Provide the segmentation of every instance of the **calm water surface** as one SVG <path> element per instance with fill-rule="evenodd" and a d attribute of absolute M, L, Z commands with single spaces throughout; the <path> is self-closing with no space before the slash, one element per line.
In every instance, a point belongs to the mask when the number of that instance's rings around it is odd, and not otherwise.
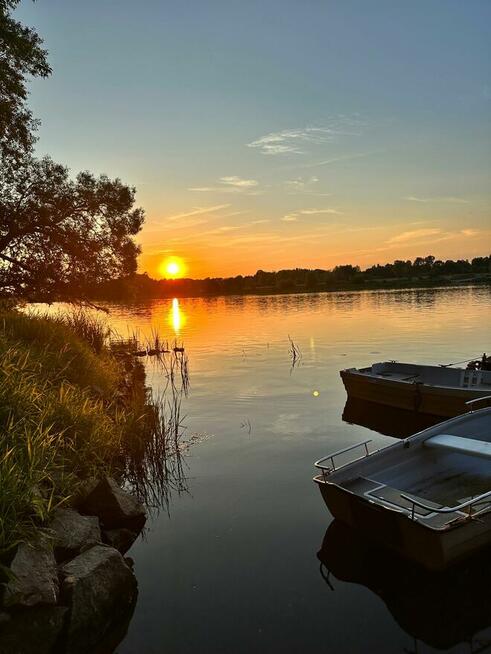
<path fill-rule="evenodd" d="M 186 460 L 187 493 L 172 496 L 168 511 L 162 510 L 150 520 L 145 538 L 131 548 L 139 584 L 138 602 L 126 637 L 117 650 L 120 654 L 287 652 L 388 652 L 477 651 L 478 644 L 491 639 L 490 621 L 483 617 L 482 600 L 474 607 L 475 578 L 469 575 L 465 586 L 449 581 L 450 607 L 444 608 L 438 596 L 429 603 L 424 580 L 402 579 L 399 588 L 384 571 L 384 559 L 365 550 L 357 537 L 330 524 L 332 520 L 312 480 L 314 460 L 333 450 L 368 438 L 387 443 L 389 437 L 342 420 L 346 398 L 338 370 L 388 359 L 439 364 L 467 359 L 489 348 L 490 288 L 470 288 L 154 301 L 134 306 L 112 306 L 110 320 L 121 333 L 137 329 L 143 337 L 156 330 L 163 338 L 183 340 L 189 357 L 191 388 L 183 410 L 187 432 L 205 434 L 207 438 L 193 446 Z M 474 638 L 474 645 L 453 641 L 446 627 L 456 621 L 451 609 L 463 604 L 475 614 L 461 630 Z M 300 348 L 303 358 L 291 369 L 288 334 Z M 330 575 L 316 557 L 326 537 Z M 415 606 L 431 613 L 434 626 L 423 626 Z M 149 382 L 157 389 L 164 380 L 149 366 Z"/>

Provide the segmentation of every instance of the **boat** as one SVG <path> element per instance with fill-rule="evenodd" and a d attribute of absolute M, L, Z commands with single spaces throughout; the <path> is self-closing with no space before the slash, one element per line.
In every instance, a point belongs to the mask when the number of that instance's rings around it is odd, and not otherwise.
<path fill-rule="evenodd" d="M 485 365 L 481 367 L 455 368 L 444 366 L 423 365 L 393 361 L 377 362 L 368 367 L 345 369 L 339 372 L 349 397 L 373 402 L 419 413 L 444 417 L 454 417 L 467 411 L 466 401 L 481 398 L 491 395 L 491 369 L 488 369 L 490 358 L 484 356 Z M 471 362 L 476 364 L 481 362 Z"/>
<path fill-rule="evenodd" d="M 482 547 L 491 544 L 491 408 L 475 408 L 481 400 L 472 400 L 469 405 L 472 410 L 466 414 L 448 420 L 378 449 L 373 448 L 373 440 L 366 440 L 331 453 L 314 463 L 319 472 L 314 479 L 331 514 L 339 520 L 366 533 L 376 541 L 430 569 L 443 569 Z"/>
<path fill-rule="evenodd" d="M 358 532 L 335 519 L 328 528 L 317 556 L 320 562 L 320 572 L 328 587 L 336 593 L 343 582 L 363 585 L 382 599 L 391 615 L 402 629 L 415 640 L 414 652 L 420 651 L 419 642 L 439 650 L 446 650 L 465 645 L 465 652 L 484 652 L 483 644 L 491 646 L 491 603 L 488 598 L 491 585 L 491 548 L 486 548 L 444 571 L 429 571 L 409 561 L 361 536 Z"/>

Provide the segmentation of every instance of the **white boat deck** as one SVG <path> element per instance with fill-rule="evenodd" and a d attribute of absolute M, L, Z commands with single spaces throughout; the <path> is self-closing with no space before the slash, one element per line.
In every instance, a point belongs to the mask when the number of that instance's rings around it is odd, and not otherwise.
<path fill-rule="evenodd" d="M 364 376 L 383 379 L 388 379 L 409 384 L 416 383 L 447 388 L 460 388 L 487 391 L 491 392 L 491 371 L 472 370 L 439 366 L 421 365 L 388 361 L 384 362 L 374 363 L 370 367 L 357 369 L 350 369 L 350 371 Z"/>
<path fill-rule="evenodd" d="M 346 473 L 336 471 L 332 481 L 349 491 L 392 510 L 413 512 L 417 520 L 432 528 L 439 529 L 452 522 L 468 516 L 468 509 L 444 513 L 432 512 L 430 508 L 440 509 L 457 506 L 488 492 L 491 487 L 491 434 L 489 417 L 484 420 L 484 414 L 491 415 L 491 410 L 484 410 L 449 421 L 440 427 L 436 426 L 408 441 L 408 447 L 390 448 L 385 455 L 363 457 L 351 466 L 347 466 Z M 491 509 L 491 498 L 487 498 L 478 505 L 473 504 L 472 511 Z M 425 504 L 428 508 L 418 507 L 411 500 Z M 349 467 L 353 471 L 348 474 Z"/>

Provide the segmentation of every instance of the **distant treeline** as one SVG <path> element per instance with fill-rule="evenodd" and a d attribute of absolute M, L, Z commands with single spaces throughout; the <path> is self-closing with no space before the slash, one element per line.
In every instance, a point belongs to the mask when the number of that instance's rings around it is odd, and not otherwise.
<path fill-rule="evenodd" d="M 87 295 L 95 299 L 136 300 L 147 298 L 243 294 L 287 293 L 325 291 L 367 288 L 432 285 L 441 283 L 470 281 L 474 280 L 491 281 L 491 256 L 475 258 L 471 260 L 437 260 L 433 255 L 405 261 L 399 260 L 383 265 L 378 264 L 362 271 L 359 266 L 341 265 L 329 270 L 300 268 L 270 272 L 259 270 L 253 275 L 222 278 L 159 280 L 152 279 L 145 273 L 105 282 L 87 289 Z"/>

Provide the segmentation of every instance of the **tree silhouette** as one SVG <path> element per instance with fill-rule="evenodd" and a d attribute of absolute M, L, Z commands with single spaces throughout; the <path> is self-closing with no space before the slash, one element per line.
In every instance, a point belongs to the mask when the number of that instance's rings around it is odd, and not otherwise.
<path fill-rule="evenodd" d="M 36 31 L 23 25 L 12 17 L 12 12 L 19 3 L 19 0 L 0 0 L 0 158 L 2 167 L 8 165 L 21 154 L 30 150 L 34 141 L 33 133 L 37 124 L 26 104 L 27 95 L 26 76 L 47 77 L 51 72 L 47 59 L 47 53 L 42 47 L 43 42 Z"/>
<path fill-rule="evenodd" d="M 140 230 L 145 215 L 141 208 L 133 208 L 136 190 L 125 185 L 118 179 L 112 180 L 103 175 L 97 178 L 89 172 L 80 172 L 74 180 L 70 178 L 68 169 L 47 157 L 41 160 L 25 157 L 20 166 L 1 168 L 0 173 L 0 289 L 6 294 L 32 299 L 67 299 L 80 297 L 87 285 L 135 272 L 138 249 L 131 237 Z"/>

